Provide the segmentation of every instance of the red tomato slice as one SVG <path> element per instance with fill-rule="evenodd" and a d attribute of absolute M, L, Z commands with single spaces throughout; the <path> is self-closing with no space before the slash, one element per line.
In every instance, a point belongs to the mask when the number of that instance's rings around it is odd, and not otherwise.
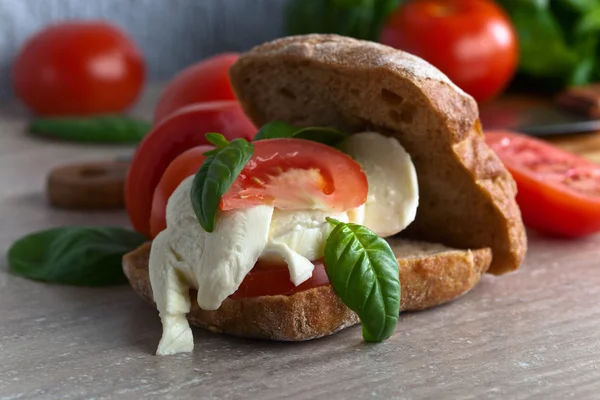
<path fill-rule="evenodd" d="M 248 207 L 263 204 L 268 204 L 281 209 L 298 209 L 315 208 L 339 211 L 346 211 L 365 203 L 368 189 L 367 179 L 359 164 L 347 155 L 329 146 L 308 140 L 285 138 L 258 141 L 254 143 L 255 150 L 253 156 L 229 190 L 221 199 L 220 208 L 226 210 Z"/>
<path fill-rule="evenodd" d="M 486 140 L 498 155 L 512 174 L 518 186 L 517 201 L 520 207 L 524 223 L 528 226 L 543 233 L 568 237 L 577 237 L 600 231 L 600 166 L 545 142 L 522 135 L 510 132 L 500 131 L 496 132 L 486 132 Z"/>
<path fill-rule="evenodd" d="M 228 100 L 235 100 L 235 96 L 229 80 L 228 72 L 230 67 L 240 56 L 236 53 L 223 53 L 206 59 L 199 62 L 188 67 L 182 71 L 171 80 L 163 92 L 159 100 L 155 111 L 154 118 L 155 124 L 175 111 L 186 105 L 211 101 Z"/>
<path fill-rule="evenodd" d="M 140 233 L 150 236 L 150 218 L 154 191 L 167 167 L 181 153 L 193 147 L 208 144 L 204 135 L 209 132 L 217 132 L 221 133 L 230 140 L 239 137 L 249 140 L 256 134 L 256 129 L 244 113 L 237 101 L 225 101 L 196 104 L 182 108 L 165 119 L 153 128 L 139 145 L 131 164 L 125 186 L 126 206 L 133 227 Z"/>
<path fill-rule="evenodd" d="M 265 266 L 259 261 L 242 282 L 237 291 L 229 297 L 235 299 L 264 296 L 285 295 L 289 295 L 320 286 L 328 285 L 330 282 L 324 266 L 321 260 L 313 262 L 315 266 L 312 277 L 298 286 L 295 286 L 290 280 L 289 270 L 286 265 L 270 266 Z"/>
<path fill-rule="evenodd" d="M 366 178 L 359 164 L 344 154 L 330 147 L 315 142 L 297 139 L 270 139 L 254 142 L 255 153 L 232 187 L 223 198 L 224 209 L 242 208 L 262 204 L 271 204 L 279 208 L 300 209 L 318 206 L 327 209 L 345 211 L 365 203 L 368 187 Z M 150 221 L 150 230 L 152 239 L 166 227 L 166 205 L 169 198 L 182 181 L 197 172 L 206 157 L 202 154 L 213 147 L 204 145 L 188 150 L 176 157 L 166 169 L 154 191 Z"/>
<path fill-rule="evenodd" d="M 167 168 L 163 174 L 154 192 L 152 203 L 150 222 L 150 226 L 151 238 L 155 238 L 160 232 L 166 228 L 166 208 L 168 200 L 172 194 L 182 181 L 188 177 L 196 173 L 206 158 L 203 153 L 204 153 L 214 148 L 214 146 L 202 145 L 188 150 L 179 155 Z"/>

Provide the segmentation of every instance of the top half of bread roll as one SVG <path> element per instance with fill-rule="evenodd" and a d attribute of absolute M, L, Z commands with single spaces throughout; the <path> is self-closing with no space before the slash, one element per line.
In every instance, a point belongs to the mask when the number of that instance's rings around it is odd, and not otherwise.
<path fill-rule="evenodd" d="M 369 130 L 396 137 L 410 154 L 417 170 L 420 192 L 420 201 L 416 219 L 403 234 L 415 239 L 437 242 L 457 248 L 492 248 L 493 257 L 490 273 L 499 274 L 516 269 L 522 262 L 526 249 L 526 237 L 519 210 L 515 201 L 516 187 L 512 178 L 494 153 L 485 143 L 478 117 L 478 108 L 474 99 L 455 86 L 444 74 L 420 58 L 376 43 L 332 35 L 315 35 L 282 38 L 256 47 L 240 57 L 230 70 L 232 86 L 245 111 L 257 126 L 276 120 L 300 126 L 323 126 L 334 127 L 351 133 Z"/>

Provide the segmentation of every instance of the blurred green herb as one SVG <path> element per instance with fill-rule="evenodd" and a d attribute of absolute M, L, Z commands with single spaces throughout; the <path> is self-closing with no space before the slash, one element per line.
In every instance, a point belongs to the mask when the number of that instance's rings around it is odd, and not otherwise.
<path fill-rule="evenodd" d="M 13 273 L 27 278 L 49 282 L 85 286 L 98 286 L 113 285 L 128 282 L 122 270 L 122 257 L 145 242 L 146 238 L 139 233 L 118 227 L 102 227 L 71 226 L 50 229 L 30 234 L 16 241 L 10 248 L 7 255 L 9 270 Z"/>
<path fill-rule="evenodd" d="M 292 0 L 287 9 L 287 33 L 291 35 L 313 33 L 335 33 L 360 39 L 377 40 L 382 26 L 389 14 L 405 0 Z"/>
<path fill-rule="evenodd" d="M 528 87 L 533 85 L 548 90 L 555 90 L 572 85 L 579 85 L 600 81 L 600 0 L 496 0 L 506 10 L 516 28 L 519 38 L 520 55 L 518 81 L 524 82 Z M 291 35 L 311 33 L 335 33 L 356 38 L 376 41 L 388 15 L 406 0 L 292 0 L 287 9 L 287 33 Z"/>
<path fill-rule="evenodd" d="M 119 116 L 114 116 L 109 116 L 86 117 L 76 118 L 60 117 L 38 118 L 31 122 L 28 129 L 30 133 L 71 141 L 97 143 L 138 143 L 151 128 L 151 123 L 135 119 Z"/>
<path fill-rule="evenodd" d="M 518 33 L 520 50 L 519 75 L 523 78 L 532 77 L 555 90 L 565 86 L 585 84 L 600 80 L 599 58 L 600 54 L 600 0 L 497 0 L 509 14 Z"/>

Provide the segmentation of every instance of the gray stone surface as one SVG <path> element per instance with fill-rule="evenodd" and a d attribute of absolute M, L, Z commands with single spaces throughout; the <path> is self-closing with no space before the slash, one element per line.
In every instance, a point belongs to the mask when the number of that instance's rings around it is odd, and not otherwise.
<path fill-rule="evenodd" d="M 82 399 L 283 399 L 521 399 L 526 400 L 599 399 L 600 384 L 600 235 L 578 240 L 552 240 L 529 233 L 530 249 L 522 269 L 502 277 L 486 276 L 471 292 L 450 304 L 422 312 L 403 314 L 393 336 L 385 343 L 370 345 L 362 342 L 360 327 L 353 327 L 326 338 L 302 343 L 285 343 L 238 339 L 194 329 L 195 352 L 166 358 L 153 356 L 162 332 L 156 310 L 143 302 L 128 286 L 104 288 L 79 288 L 29 281 L 8 273 L 3 255 L 14 239 L 36 230 L 65 224 L 127 224 L 124 212 L 90 213 L 50 209 L 43 196 L 45 173 L 57 164 L 115 157 L 132 151 L 130 147 L 89 146 L 41 140 L 24 134 L 25 120 L 21 109 L 0 107 L 0 400 L 34 399 L 47 400 Z M 156 98 L 151 92 L 135 109 L 135 115 L 147 118 Z"/>
<path fill-rule="evenodd" d="M 126 30 L 139 45 L 146 58 L 151 81 L 166 80 L 185 66 L 206 56 L 227 50 L 243 50 L 253 45 L 281 35 L 284 5 L 288 0 L 0 0 L 0 101 L 11 97 L 10 70 L 15 54 L 27 37 L 49 23 L 66 19 L 80 18 L 91 19 L 108 19 Z"/>

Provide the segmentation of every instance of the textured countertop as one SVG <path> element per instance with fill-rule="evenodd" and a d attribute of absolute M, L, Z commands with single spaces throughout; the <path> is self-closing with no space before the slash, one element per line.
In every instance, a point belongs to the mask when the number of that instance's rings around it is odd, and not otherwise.
<path fill-rule="evenodd" d="M 385 343 L 374 345 L 363 344 L 359 326 L 323 339 L 294 344 L 237 339 L 195 330 L 195 353 L 168 357 L 153 356 L 161 334 L 157 312 L 142 301 L 127 286 L 95 289 L 79 288 L 33 282 L 7 274 L 5 260 L 0 258 L 0 399 L 33 399 L 246 398 L 275 399 L 285 396 L 298 399 L 326 398 L 469 399 L 598 399 L 600 379 L 600 236 L 574 241 L 548 240 L 530 233 L 530 251 L 520 271 L 501 277 L 486 276 L 472 292 L 452 303 L 424 312 L 403 314 L 393 337 Z M 25 120 L 19 108 L 7 107 L 0 109 L 0 251 L 2 255 L 14 240 L 31 231 L 62 224 L 127 224 L 124 212 L 86 214 L 48 208 L 43 193 L 45 175 L 51 167 L 70 161 L 104 159 L 131 152 L 127 147 L 84 146 L 37 140 L 23 133 Z M 138 112 L 147 115 L 148 104 L 139 106 Z"/>

